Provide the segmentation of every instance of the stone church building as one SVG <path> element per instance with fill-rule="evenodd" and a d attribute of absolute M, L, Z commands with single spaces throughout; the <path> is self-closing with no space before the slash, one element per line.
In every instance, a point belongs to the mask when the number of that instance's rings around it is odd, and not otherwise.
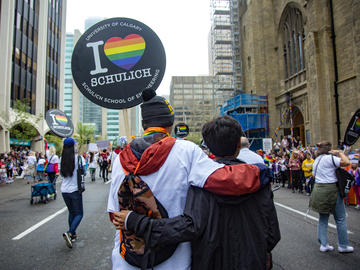
<path fill-rule="evenodd" d="M 345 131 L 351 117 L 360 106 L 360 0 L 295 0 L 291 1 L 281 0 L 241 0 L 239 4 L 240 19 L 243 86 L 245 92 L 260 95 L 268 95 L 269 111 L 270 135 L 275 139 L 277 133 L 279 140 L 281 135 L 290 135 L 292 125 L 294 136 L 300 136 L 303 143 L 312 145 L 321 140 L 329 140 L 336 146 L 339 140 L 343 140 Z M 359 140 L 356 147 L 360 147 Z"/>

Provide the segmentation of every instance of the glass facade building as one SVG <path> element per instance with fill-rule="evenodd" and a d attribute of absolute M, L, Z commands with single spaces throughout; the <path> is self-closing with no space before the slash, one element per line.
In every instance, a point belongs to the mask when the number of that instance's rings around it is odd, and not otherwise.
<path fill-rule="evenodd" d="M 186 123 L 189 127 L 191 133 L 201 133 L 202 124 L 212 119 L 218 113 L 215 107 L 215 99 L 221 96 L 214 96 L 217 94 L 214 90 L 214 76 L 174 76 L 171 81 L 170 98 L 170 104 L 173 106 L 175 114 L 175 119 L 174 126 L 178 123 Z"/>
<path fill-rule="evenodd" d="M 102 129 L 102 107 L 99 106 L 89 100 L 82 95 L 81 94 L 80 103 L 81 101 L 81 106 L 80 121 L 81 121 L 85 124 L 91 124 L 95 126 L 95 135 L 99 135 L 103 134 Z M 104 19 L 105 18 L 96 17 L 92 17 L 85 20 L 85 31 L 93 25 L 98 22 Z"/>
<path fill-rule="evenodd" d="M 72 106 L 73 86 L 73 82 L 71 68 L 71 59 L 74 46 L 74 35 L 70 33 L 66 33 L 65 48 L 65 71 L 64 76 L 65 74 L 64 91 L 64 111 L 71 119 L 73 110 Z"/>
<path fill-rule="evenodd" d="M 35 115 L 36 103 L 36 91 L 37 85 L 36 81 L 37 69 L 38 38 L 39 24 L 39 0 L 30 0 L 28 1 L 16 1 L 15 6 L 14 32 L 13 43 L 12 73 L 11 84 L 11 106 L 13 106 L 16 100 L 27 100 L 28 104 L 27 108 L 27 112 Z"/>
<path fill-rule="evenodd" d="M 45 112 L 50 109 L 54 108 L 58 108 L 60 95 L 60 57 L 61 33 L 62 4 L 62 0 L 49 0 L 48 7 L 47 47 L 46 68 L 46 77 L 45 100 Z M 26 2 L 30 2 L 33 0 L 23 1 Z"/>

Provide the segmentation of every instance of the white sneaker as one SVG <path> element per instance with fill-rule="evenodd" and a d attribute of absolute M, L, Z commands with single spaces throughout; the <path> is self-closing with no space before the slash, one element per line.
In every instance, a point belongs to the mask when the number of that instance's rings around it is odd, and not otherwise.
<path fill-rule="evenodd" d="M 326 246 L 321 245 L 320 247 L 320 251 L 322 252 L 333 251 L 334 249 L 334 247 L 329 245 L 328 243 Z"/>
<path fill-rule="evenodd" d="M 63 237 L 65 241 L 67 246 L 70 248 L 72 248 L 72 244 L 71 239 L 69 235 L 69 233 L 65 232 L 67 233 L 63 233 Z"/>
<path fill-rule="evenodd" d="M 356 209 L 360 209 L 360 205 L 358 203 L 355 208 Z"/>
<path fill-rule="evenodd" d="M 343 247 L 338 246 L 338 251 L 341 253 L 350 253 L 354 251 L 354 248 L 352 246 L 348 246 L 345 248 L 341 248 Z"/>

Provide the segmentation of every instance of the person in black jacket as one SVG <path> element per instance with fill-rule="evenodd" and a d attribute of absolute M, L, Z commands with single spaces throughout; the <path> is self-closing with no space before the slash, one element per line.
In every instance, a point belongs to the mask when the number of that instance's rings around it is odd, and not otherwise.
<path fill-rule="evenodd" d="M 116 215 L 113 222 L 117 229 L 125 229 L 135 232 L 137 236 L 145 238 L 147 249 L 158 249 L 164 245 L 188 241 L 192 241 L 192 269 L 217 269 L 255 269 L 272 269 L 271 252 L 280 240 L 280 231 L 275 207 L 273 201 L 273 195 L 269 184 L 255 193 L 239 196 L 220 196 L 196 187 L 189 188 L 186 204 L 183 215 L 167 219 L 151 219 L 147 216 L 127 211 L 121 211 L 120 215 Z M 202 130 L 204 141 L 219 163 L 223 163 L 229 165 L 241 163 L 236 157 L 240 149 L 240 140 L 242 132 L 240 124 L 234 119 L 227 116 L 223 116 L 205 124 Z"/>

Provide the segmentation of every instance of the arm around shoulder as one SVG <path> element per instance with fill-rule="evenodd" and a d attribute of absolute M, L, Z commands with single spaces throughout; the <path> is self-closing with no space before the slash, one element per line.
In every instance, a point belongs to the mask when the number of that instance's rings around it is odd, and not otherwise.
<path fill-rule="evenodd" d="M 238 164 L 234 165 L 227 165 L 222 168 L 218 169 L 209 176 L 206 181 L 204 187 L 207 190 L 213 193 L 223 195 L 241 195 L 255 192 L 263 185 L 269 181 L 268 177 L 272 175 L 271 174 L 266 166 L 267 165 L 259 164 L 254 165 L 246 164 Z"/>

